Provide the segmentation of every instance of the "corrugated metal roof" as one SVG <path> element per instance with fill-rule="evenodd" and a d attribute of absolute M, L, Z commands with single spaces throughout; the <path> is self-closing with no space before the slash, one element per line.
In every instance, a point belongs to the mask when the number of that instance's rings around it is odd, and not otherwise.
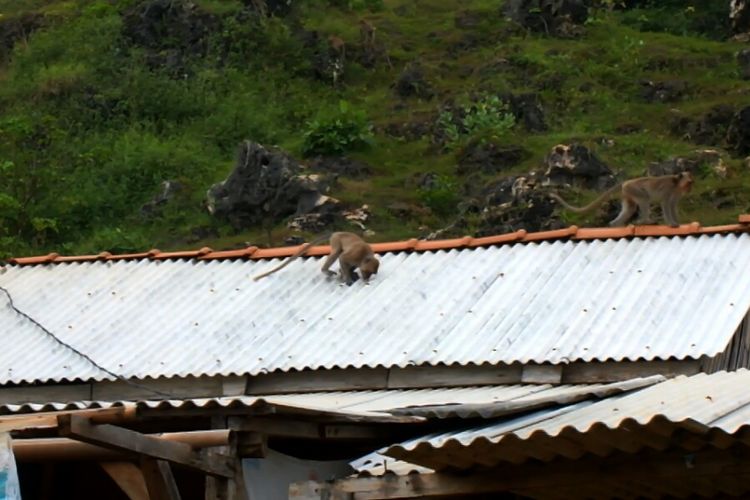
<path fill-rule="evenodd" d="M 252 374 L 310 368 L 359 367 L 530 362 L 563 363 L 578 360 L 697 358 L 722 352 L 750 306 L 750 237 L 746 234 L 529 243 L 480 248 L 419 253 L 400 252 L 383 255 L 380 273 L 368 287 L 359 282 L 351 287 L 334 284 L 319 273 L 320 258 L 301 259 L 277 274 L 255 283 L 250 277 L 277 264 L 279 260 L 253 261 L 148 260 L 63 263 L 46 266 L 11 266 L 0 278 L 0 284 L 10 291 L 18 307 L 103 366 L 128 378 L 228 374 Z M 53 345 L 43 333 L 7 307 L 0 307 L 0 330 L 9 336 L 0 354 L 0 383 L 105 378 L 103 373 Z"/>
<path fill-rule="evenodd" d="M 559 386 L 530 384 L 430 389 L 404 389 L 345 391 L 333 391 L 313 393 L 210 398 L 195 398 L 175 400 L 146 400 L 134 402 L 124 401 L 81 401 L 65 403 L 23 404 L 10 404 L 0 405 L 0 414 L 33 413 L 40 412 L 102 408 L 134 404 L 140 409 L 152 410 L 234 408 L 249 408 L 266 404 L 299 409 L 329 411 L 362 415 L 420 415 L 431 418 L 473 418 L 493 409 L 495 405 L 502 403 L 513 403 L 512 413 L 553 404 L 602 398 L 656 383 L 664 378 L 656 376 L 628 381 L 602 384 L 563 385 Z M 419 408 L 430 408 L 429 412 L 421 412 Z M 436 410 L 435 406 L 442 406 L 443 410 Z"/>
<path fill-rule="evenodd" d="M 481 456 L 481 464 L 485 466 L 505 461 L 521 462 L 530 458 L 550 459 L 559 456 L 575 458 L 587 452 L 603 455 L 617 449 L 630 452 L 646 447 L 660 448 L 677 428 L 696 433 L 709 444 L 727 445 L 726 436 L 735 434 L 742 428 L 750 425 L 750 370 L 735 371 L 675 378 L 637 391 L 599 401 L 586 401 L 563 407 L 535 412 L 519 417 L 454 431 L 437 433 L 409 440 L 381 451 L 385 454 L 420 465 L 439 469 L 449 467 L 465 468 L 478 464 L 476 457 Z"/>

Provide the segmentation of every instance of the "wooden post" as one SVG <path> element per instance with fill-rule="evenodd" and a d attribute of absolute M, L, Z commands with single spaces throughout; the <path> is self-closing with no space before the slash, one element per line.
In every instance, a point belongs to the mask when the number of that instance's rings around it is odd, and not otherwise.
<path fill-rule="evenodd" d="M 229 457 L 234 472 L 233 476 L 229 478 L 217 477 L 206 477 L 205 496 L 205 500 L 248 500 L 241 459 L 238 453 L 238 442 L 236 434 L 230 434 L 231 438 L 227 446 L 216 449 L 217 453 L 219 450 L 225 457 Z M 228 425 L 227 417 L 216 416 L 211 418 L 211 426 L 213 430 L 220 429 L 226 429 Z M 210 454 L 214 450 L 205 452 Z"/>
<path fill-rule="evenodd" d="M 100 465 L 103 469 L 118 485 L 130 500 L 150 500 L 145 480 L 141 469 L 131 462 L 100 462 Z"/>
<path fill-rule="evenodd" d="M 181 500 L 180 494 L 173 476 L 168 462 L 164 460 L 153 459 L 145 456 L 141 458 L 141 468 L 149 496 L 149 500 Z"/>

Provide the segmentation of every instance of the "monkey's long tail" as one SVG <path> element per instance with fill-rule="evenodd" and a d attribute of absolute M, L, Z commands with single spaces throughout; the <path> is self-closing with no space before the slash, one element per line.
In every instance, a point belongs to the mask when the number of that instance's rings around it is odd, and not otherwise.
<path fill-rule="evenodd" d="M 253 280 L 257 281 L 263 278 L 280 270 L 285 267 L 293 261 L 306 253 L 310 248 L 316 244 L 321 242 L 329 238 L 331 234 L 327 234 L 318 237 L 307 243 L 299 250 L 293 255 L 287 258 L 286 260 L 276 267 L 268 271 L 254 277 Z"/>
<path fill-rule="evenodd" d="M 549 193 L 549 196 L 557 201 L 567 209 L 576 213 L 585 213 L 597 207 L 602 203 L 621 187 L 622 183 L 619 183 L 606 191 L 593 201 L 587 205 L 582 207 L 578 207 L 571 205 L 555 193 Z"/>

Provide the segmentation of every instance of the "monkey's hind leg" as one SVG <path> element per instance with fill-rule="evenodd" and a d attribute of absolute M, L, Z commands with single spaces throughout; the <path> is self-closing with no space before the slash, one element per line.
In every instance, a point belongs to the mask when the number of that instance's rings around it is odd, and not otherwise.
<path fill-rule="evenodd" d="M 639 215 L 637 222 L 644 225 L 649 224 L 654 224 L 654 221 L 651 217 L 651 208 L 649 199 L 647 197 L 642 199 L 637 199 L 637 203 Z"/>
<path fill-rule="evenodd" d="M 630 198 L 624 197 L 622 200 L 622 207 L 620 212 L 616 218 L 612 220 L 609 224 L 611 227 L 615 227 L 624 226 L 632 217 L 636 213 L 637 206 Z"/>
<path fill-rule="evenodd" d="M 664 218 L 668 225 L 672 227 L 679 227 L 679 223 L 677 219 L 676 212 L 676 208 L 677 202 L 672 200 L 664 200 L 661 205 Z"/>
<path fill-rule="evenodd" d="M 343 261 L 343 259 L 339 259 L 340 275 L 340 279 L 349 286 L 350 286 L 359 278 L 354 271 L 355 267 Z M 352 274 L 354 274 L 357 278 L 353 278 Z"/>

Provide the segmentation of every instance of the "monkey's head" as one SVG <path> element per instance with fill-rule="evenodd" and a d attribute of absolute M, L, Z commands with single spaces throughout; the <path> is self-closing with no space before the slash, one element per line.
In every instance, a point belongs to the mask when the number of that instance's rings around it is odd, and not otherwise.
<path fill-rule="evenodd" d="M 364 260 L 359 267 L 362 275 L 363 280 L 367 283 L 372 275 L 376 275 L 378 271 L 379 267 L 379 263 L 378 259 L 374 257 L 369 257 Z"/>
<path fill-rule="evenodd" d="M 677 187 L 681 192 L 686 193 L 690 192 L 694 182 L 694 179 L 692 175 L 689 171 L 684 171 L 675 175 L 675 183 Z"/>

